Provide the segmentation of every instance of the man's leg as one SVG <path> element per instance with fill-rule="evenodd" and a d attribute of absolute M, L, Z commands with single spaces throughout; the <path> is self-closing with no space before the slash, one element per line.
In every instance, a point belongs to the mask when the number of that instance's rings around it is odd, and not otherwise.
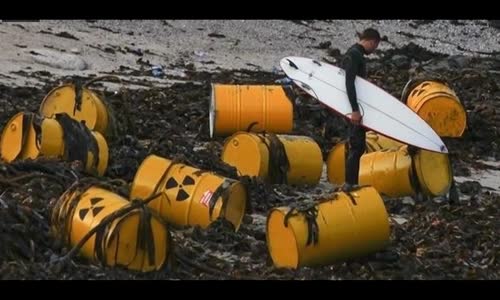
<path fill-rule="evenodd" d="M 350 124 L 348 131 L 348 139 L 345 175 L 346 183 L 350 185 L 357 185 L 359 179 L 360 157 L 364 154 L 366 146 L 366 133 L 364 128 L 356 125 Z"/>

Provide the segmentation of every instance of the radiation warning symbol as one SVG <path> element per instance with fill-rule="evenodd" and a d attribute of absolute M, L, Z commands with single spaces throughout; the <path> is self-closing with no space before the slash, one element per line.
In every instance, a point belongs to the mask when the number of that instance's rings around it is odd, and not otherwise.
<path fill-rule="evenodd" d="M 416 88 L 412 91 L 411 96 L 414 97 L 415 95 L 419 96 L 428 89 L 425 88 L 430 84 L 428 83 L 426 83 L 424 84 L 419 88 L 418 89 Z"/>
<path fill-rule="evenodd" d="M 175 197 L 176 201 L 183 201 L 189 198 L 192 191 L 194 187 L 195 181 L 192 176 L 186 175 L 180 184 L 178 183 L 176 179 L 172 177 L 167 180 L 165 187 L 166 191 L 171 195 L 173 194 L 177 195 Z"/>
<path fill-rule="evenodd" d="M 91 206 L 87 208 L 82 208 L 79 212 L 79 216 L 82 221 L 83 221 L 87 214 L 90 212 L 92 213 L 92 217 L 95 218 L 104 208 L 104 206 L 98 206 L 97 204 L 103 200 L 103 198 L 97 198 L 99 197 L 90 199 L 90 202 Z"/>

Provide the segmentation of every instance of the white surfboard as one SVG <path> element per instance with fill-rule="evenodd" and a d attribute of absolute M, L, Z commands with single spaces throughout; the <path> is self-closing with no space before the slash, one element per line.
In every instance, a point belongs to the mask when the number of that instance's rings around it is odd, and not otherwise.
<path fill-rule="evenodd" d="M 397 99 L 382 89 L 358 76 L 355 80 L 355 86 L 362 119 L 362 126 L 403 143 L 434 152 L 448 153 L 447 148 L 436 132 L 418 115 Z M 350 119 L 352 109 L 346 91 L 344 70 L 329 64 L 308 58 L 300 57 L 285 57 L 280 62 L 281 67 L 286 74 L 296 84 L 306 92 L 338 113 Z"/>

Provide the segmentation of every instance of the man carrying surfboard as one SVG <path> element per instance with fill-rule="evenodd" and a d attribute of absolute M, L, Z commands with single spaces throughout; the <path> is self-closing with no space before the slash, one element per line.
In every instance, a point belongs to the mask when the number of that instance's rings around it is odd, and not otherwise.
<path fill-rule="evenodd" d="M 359 41 L 348 49 L 342 61 L 342 68 L 345 70 L 346 86 L 347 95 L 352 108 L 352 114 L 348 126 L 346 154 L 345 183 L 343 187 L 343 191 L 350 191 L 358 185 L 360 163 L 360 159 L 365 151 L 366 143 L 366 130 L 361 126 L 362 118 L 357 101 L 355 85 L 355 76 L 366 77 L 366 62 L 364 56 L 373 53 L 378 46 L 381 39 L 379 32 L 372 28 L 368 28 L 363 31 L 359 37 Z"/>

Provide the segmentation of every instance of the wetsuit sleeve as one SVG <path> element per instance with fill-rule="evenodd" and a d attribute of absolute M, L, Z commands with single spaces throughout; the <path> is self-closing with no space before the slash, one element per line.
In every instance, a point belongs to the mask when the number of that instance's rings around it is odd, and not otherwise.
<path fill-rule="evenodd" d="M 346 89 L 349 101 L 351 105 L 353 112 L 359 111 L 359 107 L 357 101 L 357 97 L 355 87 L 355 80 L 357 73 L 358 68 L 359 70 L 360 61 L 358 57 L 352 53 L 346 58 L 344 67 L 346 76 Z"/>

